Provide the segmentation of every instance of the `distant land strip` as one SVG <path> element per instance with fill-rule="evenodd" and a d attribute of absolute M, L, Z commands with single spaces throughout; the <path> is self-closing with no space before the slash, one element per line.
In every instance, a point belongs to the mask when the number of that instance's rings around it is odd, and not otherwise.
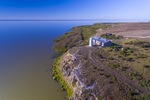
<path fill-rule="evenodd" d="M 0 21 L 104 21 L 108 19 L 0 19 Z M 109 20 L 109 19 L 108 20 Z"/>
<path fill-rule="evenodd" d="M 150 22 L 150 21 L 143 20 L 139 20 L 125 19 L 0 19 L 0 21 L 98 21 L 102 23 L 122 23 L 126 22 L 124 23 L 129 22 L 129 23 L 132 22 L 137 22 L 135 23 L 144 22 Z"/>

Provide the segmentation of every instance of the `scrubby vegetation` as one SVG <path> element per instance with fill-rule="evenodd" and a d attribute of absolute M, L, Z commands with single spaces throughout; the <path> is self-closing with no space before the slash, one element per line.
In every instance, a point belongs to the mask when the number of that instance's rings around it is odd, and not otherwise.
<path fill-rule="evenodd" d="M 128 47 L 124 47 L 122 51 L 120 51 L 120 54 L 126 57 L 127 56 L 132 55 L 130 54 L 134 53 L 135 49 L 133 48 Z"/>
<path fill-rule="evenodd" d="M 114 100 L 138 100 L 138 99 L 143 92 L 141 92 L 143 86 L 146 90 L 149 86 L 149 84 L 148 80 L 145 79 L 142 74 L 138 73 L 136 70 L 132 70 L 132 66 L 128 65 L 127 61 L 126 60 L 124 61 L 116 56 L 113 56 L 113 53 L 117 53 L 121 51 L 107 51 L 108 48 L 98 48 L 78 47 L 78 50 L 75 48 L 71 49 L 72 51 L 72 53 L 77 51 L 80 51 L 75 55 L 78 57 L 76 61 L 74 61 L 70 63 L 71 68 L 73 68 L 76 66 L 78 66 L 74 64 L 80 62 L 77 60 L 82 60 L 80 61 L 83 62 L 81 68 L 81 74 L 78 76 L 82 76 L 79 79 L 81 78 L 82 82 L 84 82 L 86 86 L 93 86 L 94 83 L 94 88 L 89 90 L 85 91 L 85 95 L 82 96 L 85 98 L 89 98 L 90 94 L 93 93 L 98 94 L 96 95 L 99 99 L 99 96 L 103 99 L 107 97 L 109 97 L 113 99 Z M 65 56 L 64 59 L 70 60 Z M 82 58 L 86 58 L 87 59 L 82 59 Z M 128 62 L 131 63 L 133 62 Z M 113 94 L 112 92 L 113 90 Z"/>
<path fill-rule="evenodd" d="M 96 30 L 102 28 L 100 29 L 105 29 L 111 26 L 110 24 L 93 24 L 95 25 L 81 26 L 75 27 L 70 30 L 70 31 L 66 33 L 62 36 L 61 36 L 54 40 L 55 44 L 56 43 L 53 47 L 53 48 L 56 52 L 63 53 L 67 51 L 69 49 L 75 46 L 87 45 L 88 43 L 89 36 L 90 38 L 93 35 L 95 35 Z"/>
<path fill-rule="evenodd" d="M 150 48 L 150 43 L 145 41 L 134 40 L 134 41 L 127 42 L 126 44 L 137 46 L 144 48 Z"/>
<path fill-rule="evenodd" d="M 124 37 L 120 35 L 111 34 L 109 33 L 110 34 L 105 33 L 107 34 L 102 34 L 101 37 L 108 39 L 123 39 Z"/>
<path fill-rule="evenodd" d="M 150 49 L 148 45 L 149 45 L 149 42 L 142 41 L 133 39 L 129 40 L 123 39 L 118 41 L 117 40 L 116 45 L 117 43 L 123 47 L 120 50 L 118 46 L 112 46 L 108 48 L 106 48 L 104 49 L 110 53 L 108 54 L 112 57 L 108 58 L 107 63 L 107 66 L 112 66 L 112 68 L 119 68 L 123 71 L 125 71 L 132 80 L 136 80 L 140 86 L 144 87 L 148 89 L 150 89 L 150 76 L 149 78 L 150 72 L 150 52 L 149 54 Z M 116 67 L 116 65 L 115 61 L 116 61 L 120 62 L 120 66 L 122 67 Z M 111 62 L 109 61 L 108 60 L 111 60 Z M 145 49 L 146 48 L 148 49 Z"/>
<path fill-rule="evenodd" d="M 140 97 L 140 100 L 149 100 L 150 98 L 150 92 L 146 94 L 145 95 Z"/>

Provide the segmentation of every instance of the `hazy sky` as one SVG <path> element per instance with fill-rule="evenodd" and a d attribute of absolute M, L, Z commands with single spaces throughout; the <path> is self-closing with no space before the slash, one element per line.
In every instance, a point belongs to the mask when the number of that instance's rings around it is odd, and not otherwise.
<path fill-rule="evenodd" d="M 11 18 L 22 19 L 69 19 L 139 19 L 150 20 L 150 0 L 0 0 L 0 18 L 3 19 Z"/>

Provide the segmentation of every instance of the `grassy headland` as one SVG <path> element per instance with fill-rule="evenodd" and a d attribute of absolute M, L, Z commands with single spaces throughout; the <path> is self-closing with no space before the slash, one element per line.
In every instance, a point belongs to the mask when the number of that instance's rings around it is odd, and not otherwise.
<path fill-rule="evenodd" d="M 110 27 L 112 25 L 110 24 L 93 24 L 95 25 L 80 26 L 72 28 L 70 31 L 59 37 L 54 40 L 55 44 L 53 47 L 54 50 L 60 55 L 65 52 L 69 49 L 76 46 L 80 46 L 87 45 L 88 43 L 88 39 L 93 35 L 95 35 L 97 29 L 102 29 L 102 30 Z"/>
<path fill-rule="evenodd" d="M 127 39 L 122 36 L 118 35 L 107 36 L 106 34 L 102 34 L 101 36 L 105 38 L 113 40 L 113 45 L 107 48 L 96 48 L 98 47 L 92 48 L 79 48 L 80 54 L 79 53 L 80 56 L 84 54 L 84 52 L 86 56 L 82 58 L 83 62 L 87 60 L 86 66 L 81 66 L 86 69 L 82 70 L 82 71 L 85 82 L 86 83 L 88 83 L 91 79 L 93 83 L 93 81 L 97 81 L 98 87 L 107 87 L 113 83 L 114 90 L 116 91 L 114 97 L 115 99 L 120 94 L 123 89 L 122 95 L 124 93 L 125 97 L 135 99 L 139 99 L 139 98 L 143 92 L 139 91 L 136 90 L 140 90 L 144 89 L 144 91 L 149 91 L 150 89 L 150 43 L 145 41 L 143 41 L 136 39 Z M 57 53 L 56 57 L 59 57 L 70 49 L 74 47 L 79 47 L 87 45 L 88 43 L 89 38 L 93 35 L 95 35 L 97 29 L 100 29 L 104 30 L 112 26 L 110 25 L 112 24 L 93 24 L 95 25 L 84 26 L 80 26 L 72 28 L 71 30 L 53 41 L 57 42 L 56 43 L 53 47 L 53 48 Z M 54 61 L 53 66 L 53 71 L 54 79 L 58 80 L 61 84 L 62 88 L 67 91 L 68 96 L 69 98 L 72 94 L 71 86 L 68 85 L 65 81 L 59 68 L 59 58 L 58 58 Z M 148 94 L 142 97 L 141 96 L 142 100 L 145 100 L 145 97 L 149 99 L 149 92 Z M 92 60 L 98 63 L 98 65 L 93 64 Z M 91 55 L 89 58 L 89 54 L 88 56 L 90 50 L 91 51 Z M 127 89 L 123 87 L 127 85 L 128 89 Z M 123 82 L 119 80 L 124 80 L 124 84 Z M 103 84 L 102 83 L 106 81 L 106 82 L 107 83 Z M 87 68 L 91 68 L 88 71 Z M 122 98 L 121 94 L 119 98 Z M 110 92 L 106 92 L 105 94 L 109 93 Z M 109 69 L 109 72 L 106 70 Z M 121 89 L 122 90 L 117 90 L 117 89 Z M 69 66 L 73 66 L 75 65 L 71 65 Z M 89 74 L 90 72 L 90 76 L 88 76 Z M 117 87 L 120 86 L 120 88 Z M 94 91 L 96 90 L 91 90 Z M 99 92 L 98 90 L 97 93 Z"/>
<path fill-rule="evenodd" d="M 53 67 L 52 71 L 53 77 L 55 80 L 59 81 L 63 90 L 66 90 L 68 97 L 68 98 L 72 95 L 72 91 L 70 86 L 66 83 L 59 69 L 59 59 L 60 61 L 59 57 L 69 49 L 76 46 L 87 45 L 88 43 L 88 39 L 93 35 L 95 35 L 97 29 L 105 29 L 111 26 L 111 24 L 93 24 L 95 25 L 79 26 L 75 27 L 70 30 L 70 31 L 59 37 L 54 40 L 55 44 L 53 47 L 53 49 L 54 49 L 56 53 L 55 52 L 54 58 L 56 58 L 54 62 L 53 63 Z"/>

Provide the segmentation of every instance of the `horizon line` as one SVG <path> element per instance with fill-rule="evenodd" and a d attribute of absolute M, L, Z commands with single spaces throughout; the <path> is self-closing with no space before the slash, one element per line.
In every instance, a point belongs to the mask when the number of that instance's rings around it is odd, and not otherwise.
<path fill-rule="evenodd" d="M 146 21 L 146 18 L 145 21 L 143 20 L 145 19 L 0 19 L 0 21 L 98 21 L 107 22 L 150 22 L 149 20 Z"/>
<path fill-rule="evenodd" d="M 94 21 L 99 20 L 120 20 L 118 19 L 0 19 L 0 21 L 91 21 L 89 20 L 93 21 L 96 20 Z"/>

